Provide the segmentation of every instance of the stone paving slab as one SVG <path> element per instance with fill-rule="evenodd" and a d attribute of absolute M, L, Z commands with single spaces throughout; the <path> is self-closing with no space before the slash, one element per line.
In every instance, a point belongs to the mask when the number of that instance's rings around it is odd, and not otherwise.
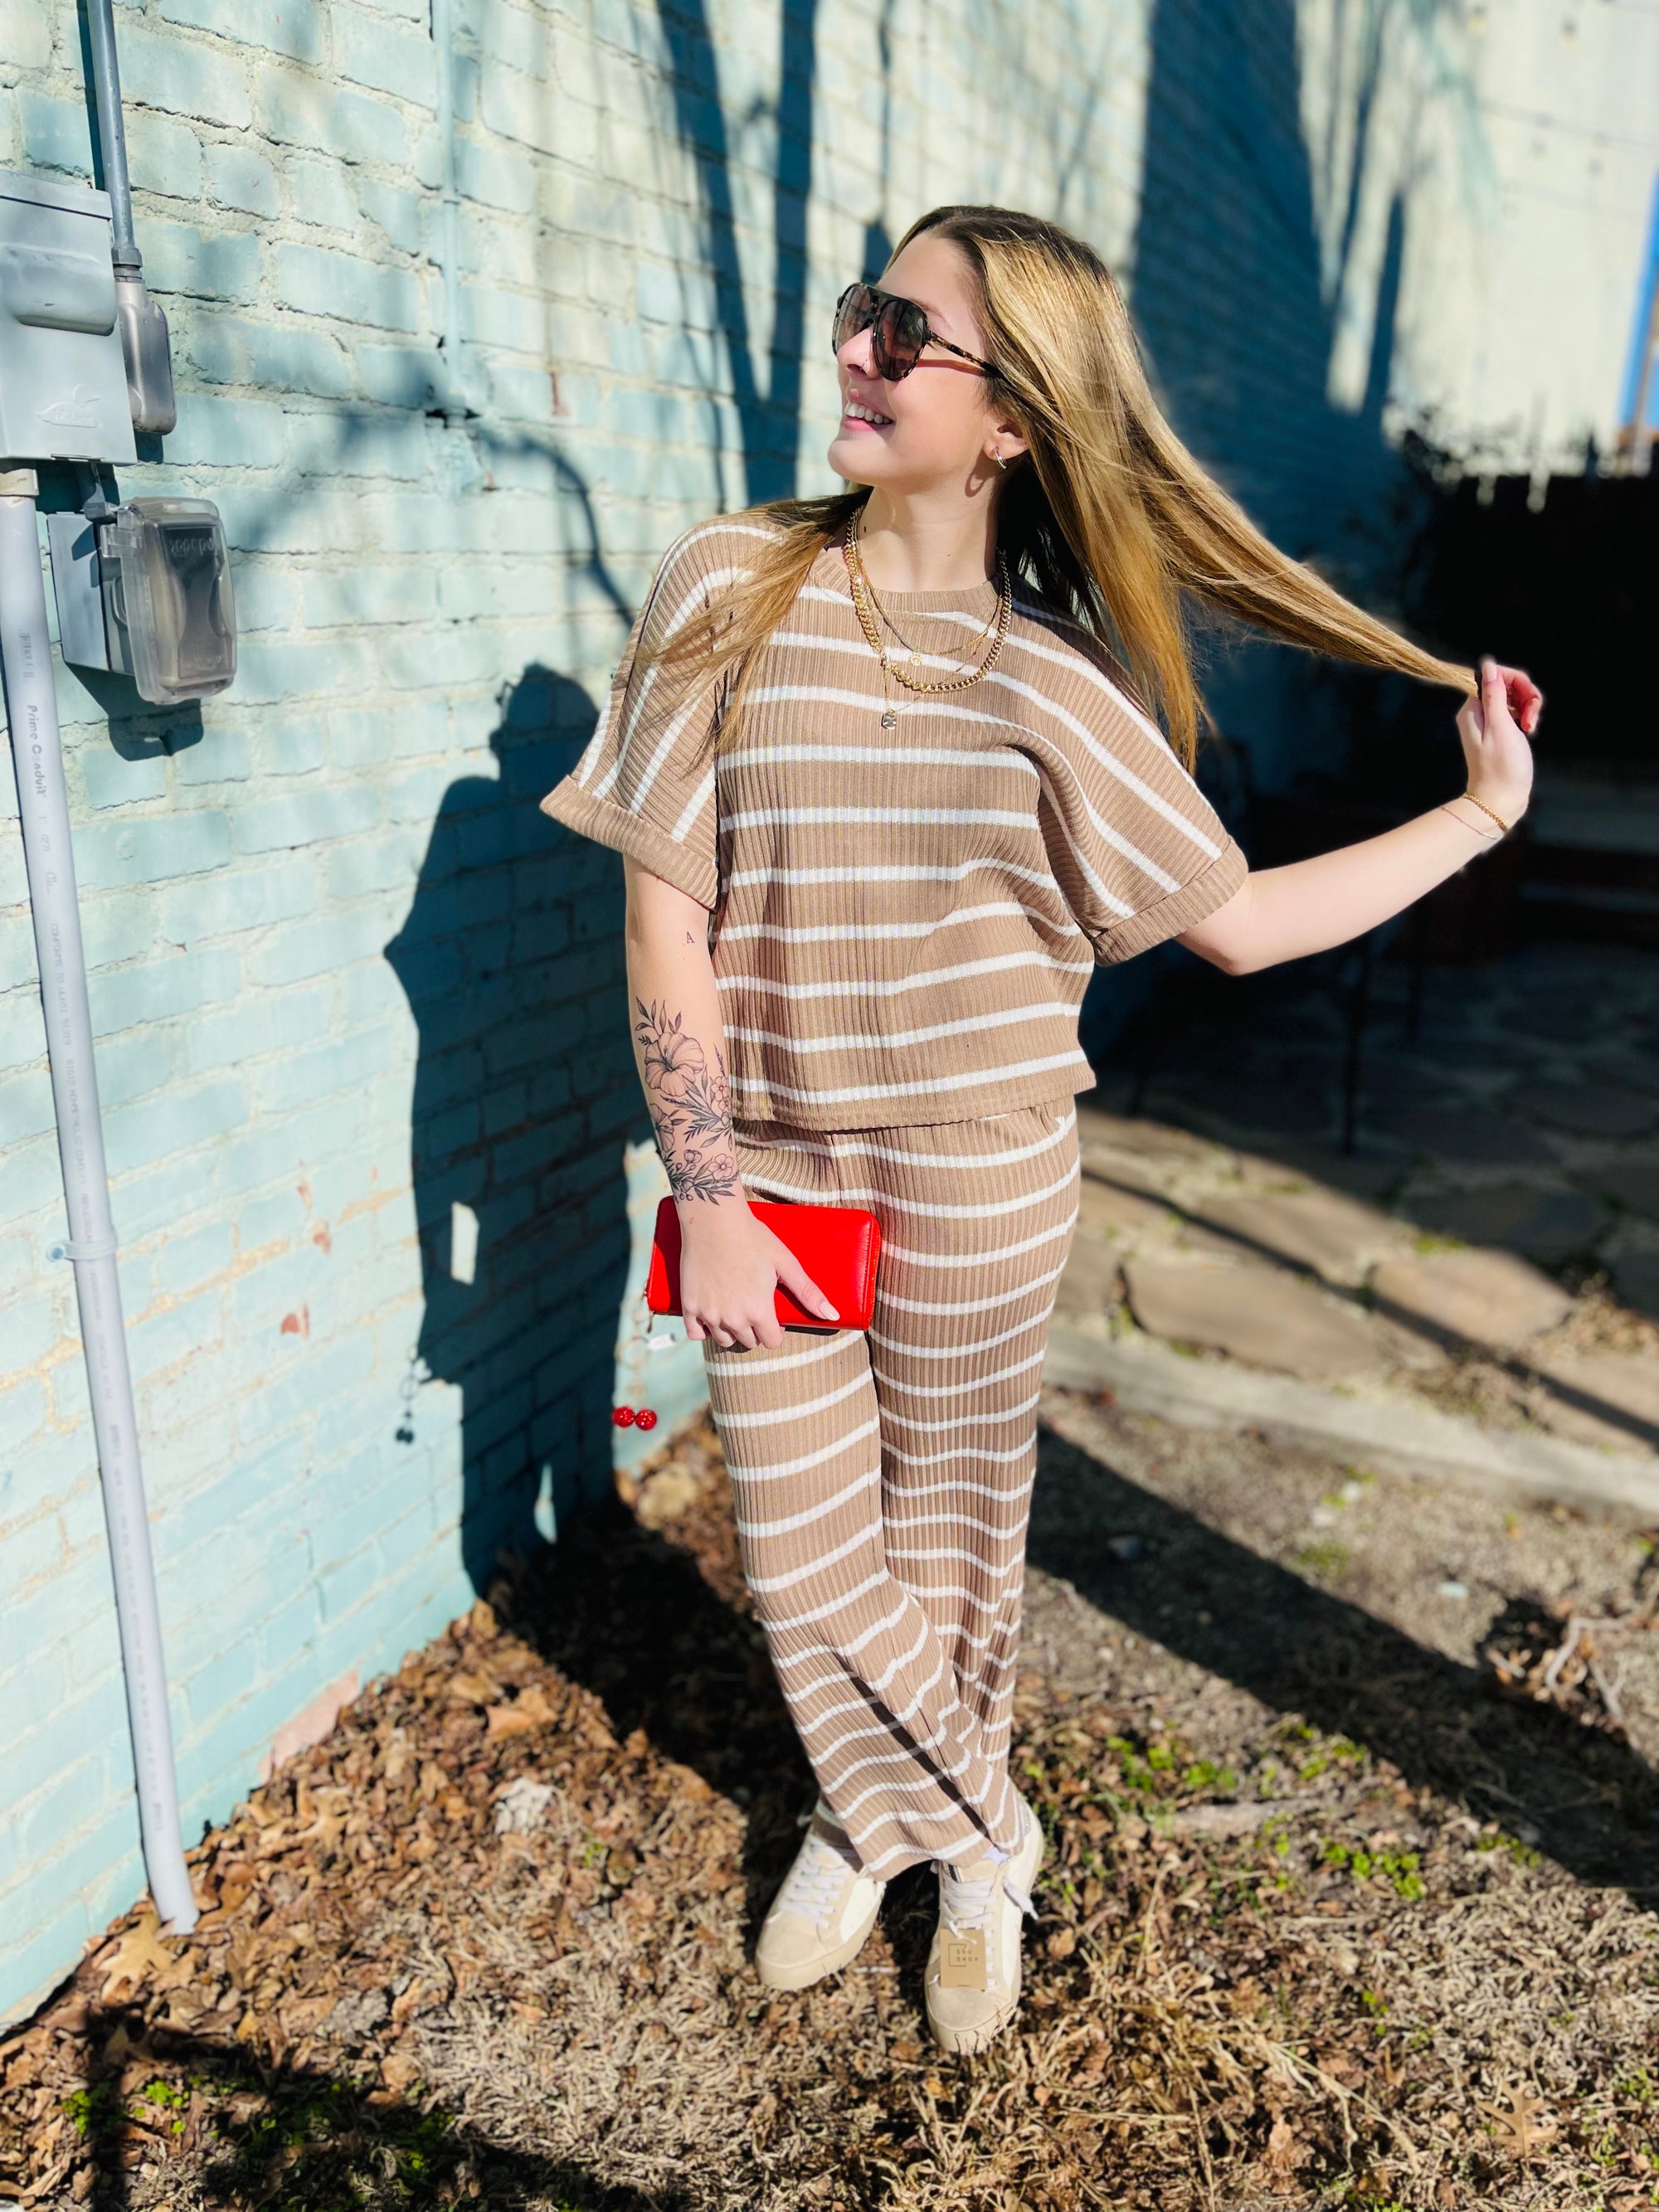
<path fill-rule="evenodd" d="M 1647 1090 L 1659 1096 L 1659 1054 L 1632 1045 L 1622 1045 L 1584 1054 L 1578 1063 L 1582 1078 L 1607 1081 L 1631 1089 Z"/>
<path fill-rule="evenodd" d="M 1362 1143 L 1350 1154 L 1328 1146 L 1310 1146 L 1297 1142 L 1280 1146 L 1277 1157 L 1279 1174 L 1290 1171 L 1318 1183 L 1367 1200 L 1378 1200 L 1400 1188 L 1402 1170 L 1399 1154 Z"/>
<path fill-rule="evenodd" d="M 1412 1218 L 1424 1228 L 1476 1245 L 1497 1245 L 1547 1264 L 1571 1259 L 1590 1250 L 1609 1218 L 1608 1208 L 1592 1194 L 1565 1185 L 1553 1188 L 1535 1183 L 1507 1181 L 1461 1191 L 1431 1191 L 1417 1195 L 1411 1205 Z"/>
<path fill-rule="evenodd" d="M 1395 1397 L 1364 1396 L 1225 1362 L 1188 1358 L 1139 1335 L 1115 1338 L 1058 1321 L 1051 1330 L 1043 1370 L 1044 1383 L 1090 1393 L 1109 1390 L 1119 1406 L 1183 1426 L 1259 1432 L 1270 1442 L 1316 1449 L 1380 1472 L 1434 1477 L 1502 1498 L 1562 1504 L 1638 1528 L 1659 1525 L 1659 1455 L 1603 1451 L 1559 1436 L 1522 1431 L 1486 1431 L 1472 1421 Z"/>
<path fill-rule="evenodd" d="M 1589 1170 L 1586 1177 L 1595 1188 L 1620 1205 L 1655 1220 L 1659 1220 L 1659 1163 L 1645 1160 L 1626 1160 L 1605 1164 Z"/>
<path fill-rule="evenodd" d="M 1628 1451 L 1636 1443 L 1650 1449 L 1659 1446 L 1659 1358 L 1642 1353 L 1601 1352 L 1555 1357 L 1542 1364 L 1547 1383 L 1539 1392 L 1533 1409 L 1534 1418 L 1556 1433 Z M 1552 1382 L 1560 1387 L 1554 1392 L 1547 1385 Z"/>
<path fill-rule="evenodd" d="M 1596 1012 L 1573 999 L 1552 1005 L 1546 1003 L 1524 1004 L 1516 1010 L 1515 1018 L 1520 1030 L 1551 1042 L 1570 1043 L 1588 1042 L 1596 1036 L 1600 1024 Z"/>
<path fill-rule="evenodd" d="M 1136 1232 L 1166 1233 L 1174 1226 L 1169 1206 L 1160 1196 L 1146 1195 L 1121 1182 L 1085 1174 L 1080 1182 L 1079 1224 L 1081 1229 L 1114 1236 Z"/>
<path fill-rule="evenodd" d="M 1109 1156 L 1121 1154 L 1161 1160 L 1200 1158 L 1212 1151 L 1211 1140 L 1190 1132 L 1154 1121 L 1117 1114 L 1079 1101 L 1077 1109 L 1079 1148 L 1087 1155 L 1092 1146 L 1104 1148 Z"/>
<path fill-rule="evenodd" d="M 1352 1287 L 1363 1282 L 1371 1266 L 1401 1245 L 1402 1224 L 1380 1210 L 1331 1190 L 1311 1188 L 1303 1190 L 1255 1193 L 1213 1200 L 1202 1207 L 1202 1219 L 1270 1255 L 1314 1272 L 1330 1283 Z"/>
<path fill-rule="evenodd" d="M 1091 1237 L 1075 1235 L 1056 1295 L 1056 1307 L 1060 1312 L 1102 1316 L 1117 1302 L 1121 1289 L 1120 1255 L 1110 1244 Z"/>
<path fill-rule="evenodd" d="M 1525 1122 L 1470 1105 L 1406 1104 L 1365 1115 L 1367 1127 L 1420 1154 L 1437 1156 L 1458 1164 L 1486 1167 L 1555 1164 L 1558 1155 L 1548 1142 Z"/>
<path fill-rule="evenodd" d="M 1572 1310 L 1573 1299 L 1565 1290 L 1523 1261 L 1506 1253 L 1468 1248 L 1384 1261 L 1371 1279 L 1372 1293 L 1381 1305 L 1469 1344 L 1504 1347 L 1514 1346 L 1559 1324 Z"/>
<path fill-rule="evenodd" d="M 1322 1135 L 1330 1126 L 1333 1094 L 1328 1079 L 1317 1088 L 1305 1083 L 1290 1084 L 1281 1075 L 1240 1076 L 1229 1082 L 1223 1095 L 1213 1095 L 1198 1074 L 1183 1079 L 1158 1079 L 1152 1086 L 1153 1097 L 1172 1102 L 1197 1123 L 1224 1131 L 1236 1127 L 1258 1132 L 1277 1130 L 1309 1139 Z"/>
<path fill-rule="evenodd" d="M 1659 1099 L 1609 1084 L 1547 1080 L 1528 1086 L 1525 1103 L 1529 1113 L 1550 1125 L 1577 1134 L 1613 1139 L 1632 1139 L 1650 1133 L 1659 1121 Z"/>
<path fill-rule="evenodd" d="M 1382 1369 L 1388 1357 L 1362 1315 L 1328 1302 L 1307 1285 L 1276 1271 L 1249 1266 L 1225 1267 L 1138 1259 L 1125 1263 L 1124 1273 L 1131 1309 L 1139 1327 L 1164 1340 L 1202 1345 L 1261 1366 L 1315 1380 L 1332 1380 Z"/>
<path fill-rule="evenodd" d="M 1642 1252 L 1620 1255 L 1614 1264 L 1613 1277 L 1620 1297 L 1632 1310 L 1650 1319 L 1659 1320 L 1659 1254 Z"/>

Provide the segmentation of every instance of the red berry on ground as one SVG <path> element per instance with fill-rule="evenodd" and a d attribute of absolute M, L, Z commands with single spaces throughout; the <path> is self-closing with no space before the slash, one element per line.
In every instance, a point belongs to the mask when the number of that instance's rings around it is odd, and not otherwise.
<path fill-rule="evenodd" d="M 624 1405 L 613 1408 L 612 1419 L 615 1425 L 624 1428 L 635 1423 L 635 1416 L 634 1409 Z"/>
<path fill-rule="evenodd" d="M 649 1408 L 638 1409 L 635 1416 L 635 1425 L 641 1430 L 649 1431 L 656 1425 L 657 1416 L 654 1411 Z"/>

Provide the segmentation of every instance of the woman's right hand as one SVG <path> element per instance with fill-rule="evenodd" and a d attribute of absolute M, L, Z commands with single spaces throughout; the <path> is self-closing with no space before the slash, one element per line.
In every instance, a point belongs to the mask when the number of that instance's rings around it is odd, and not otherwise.
<path fill-rule="evenodd" d="M 776 1317 L 775 1292 L 781 1284 L 806 1312 L 820 1315 L 831 1325 L 840 1320 L 836 1310 L 787 1248 L 750 1210 L 746 1200 L 740 1197 L 719 1201 L 691 1200 L 678 1206 L 681 1231 L 680 1286 L 682 1310 L 688 1338 L 696 1342 L 708 1339 L 720 1349 L 777 1347 L 784 1341 L 784 1327 Z"/>

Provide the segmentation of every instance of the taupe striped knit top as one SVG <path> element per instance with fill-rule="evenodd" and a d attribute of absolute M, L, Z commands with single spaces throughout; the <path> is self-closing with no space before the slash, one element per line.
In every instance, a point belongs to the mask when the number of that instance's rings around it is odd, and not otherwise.
<path fill-rule="evenodd" d="M 1243 857 L 1162 737 L 1091 641 L 1020 590 L 998 665 L 980 683 L 951 695 L 916 695 L 891 685 L 897 726 L 884 730 L 882 670 L 859 624 L 840 548 L 819 556 L 788 619 L 764 649 L 733 747 L 714 748 L 727 691 L 640 662 L 748 564 L 766 527 L 749 517 L 695 528 L 670 548 L 636 623 L 596 732 L 573 772 L 541 803 L 558 821 L 622 851 L 708 908 L 734 1117 L 830 1130 L 975 1119 L 1092 1087 L 1096 1078 L 1078 1046 L 1078 1012 L 1094 963 L 1119 962 L 1194 925 L 1239 889 Z M 896 630 L 935 679 L 978 664 L 998 596 L 989 581 L 974 591 L 880 595 Z"/>

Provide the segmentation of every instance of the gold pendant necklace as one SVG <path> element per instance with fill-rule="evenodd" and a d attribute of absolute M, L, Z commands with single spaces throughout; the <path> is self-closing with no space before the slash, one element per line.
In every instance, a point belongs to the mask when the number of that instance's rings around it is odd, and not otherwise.
<path fill-rule="evenodd" d="M 884 706 L 880 726 L 889 731 L 896 726 L 897 713 L 890 697 L 890 674 L 892 664 L 890 653 L 884 648 L 878 656 L 881 666 Z M 886 629 L 908 654 L 909 665 L 914 668 L 921 665 L 923 656 L 920 647 L 909 644 L 898 631 L 867 584 L 866 587 Z"/>
<path fill-rule="evenodd" d="M 876 626 L 871 603 L 875 595 L 864 574 L 858 545 L 857 516 L 849 519 L 843 535 L 842 546 L 854 606 L 861 629 L 882 669 L 884 706 L 880 726 L 885 730 L 896 727 L 897 717 L 889 690 L 889 676 L 915 694 L 943 694 L 964 690 L 982 679 L 994 667 L 1006 635 L 1012 614 L 1012 583 L 1005 557 L 1000 550 L 997 557 L 998 603 L 990 646 L 979 666 L 950 679 L 927 681 L 892 663 Z M 919 649 L 910 648 L 912 666 L 920 660 Z M 893 628 L 884 609 L 883 618 Z"/>

